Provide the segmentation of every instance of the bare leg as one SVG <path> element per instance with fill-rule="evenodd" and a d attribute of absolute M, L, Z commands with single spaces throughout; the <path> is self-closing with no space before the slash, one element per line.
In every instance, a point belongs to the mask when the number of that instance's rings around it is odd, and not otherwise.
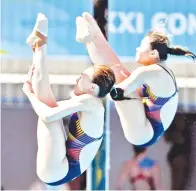
<path fill-rule="evenodd" d="M 89 14 L 84 12 L 83 17 L 77 17 L 76 22 L 77 29 L 76 40 L 79 42 L 83 42 L 85 45 L 88 51 L 89 55 L 91 59 L 94 64 L 107 65 L 114 71 L 117 83 L 120 83 L 130 75 L 130 72 L 127 70 L 125 68 L 117 56 L 112 49 L 102 33 L 96 22 L 93 17 Z"/>
<path fill-rule="evenodd" d="M 33 72 L 33 75 L 31 80 L 34 92 L 38 99 L 48 105 L 48 106 L 53 107 L 57 106 L 56 101 L 53 95 L 49 81 L 49 74 L 47 70 L 47 66 L 45 62 L 45 58 L 47 45 L 46 46 L 47 41 L 48 21 L 46 17 L 42 14 L 38 14 L 38 18 L 37 19 L 36 24 L 31 35 L 28 37 L 27 42 L 30 46 L 32 46 L 34 52 L 33 57 L 33 64 L 35 68 Z"/>
<path fill-rule="evenodd" d="M 38 147 L 37 158 L 37 174 L 41 180 L 48 183 L 57 181 L 65 177 L 68 171 L 68 166 L 66 156 L 65 140 L 66 140 L 65 134 L 63 130 L 63 126 L 62 119 L 51 123 L 45 123 L 39 119 L 38 123 L 37 134 Z M 46 52 L 47 35 L 48 25 L 48 20 L 43 14 L 39 14 L 33 31 L 29 38 L 27 39 L 27 43 L 32 46 L 34 51 L 33 58 L 33 64 L 35 68 L 33 72 L 32 80 L 32 84 L 33 90 L 38 99 L 46 104 L 51 107 L 56 107 L 57 105 L 56 101 L 53 95 L 49 82 L 49 75 L 47 70 L 47 66 L 45 62 Z"/>

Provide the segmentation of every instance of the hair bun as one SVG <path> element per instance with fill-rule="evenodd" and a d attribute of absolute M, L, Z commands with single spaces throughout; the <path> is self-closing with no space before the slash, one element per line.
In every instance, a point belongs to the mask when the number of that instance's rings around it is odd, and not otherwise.
<path fill-rule="evenodd" d="M 111 96 L 113 100 L 118 101 L 126 100 L 130 100 L 132 98 L 125 97 L 124 94 L 124 90 L 120 88 L 112 88 L 111 93 L 110 91 L 110 96 Z"/>
<path fill-rule="evenodd" d="M 111 98 L 115 100 L 118 96 L 117 88 L 115 88 L 113 87 L 110 92 L 110 96 L 113 97 Z"/>

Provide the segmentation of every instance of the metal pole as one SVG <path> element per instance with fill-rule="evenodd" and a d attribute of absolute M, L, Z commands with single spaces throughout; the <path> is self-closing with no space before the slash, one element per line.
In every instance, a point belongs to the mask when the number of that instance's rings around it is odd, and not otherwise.
<path fill-rule="evenodd" d="M 87 190 L 109 190 L 109 175 L 110 163 L 109 159 L 110 155 L 110 108 L 110 102 L 109 98 L 106 98 L 102 101 L 104 102 L 105 110 L 104 131 L 104 137 L 102 143 L 98 152 L 95 158 L 92 162 L 91 166 L 87 171 Z M 105 19 L 105 11 L 108 5 L 108 0 L 101 0 L 94 8 L 94 16 L 100 21 L 104 21 Z M 103 34 L 106 35 L 107 31 L 104 30 L 105 26 L 104 22 L 100 22 L 103 24 L 99 24 L 103 26 L 99 26 L 102 30 Z"/>

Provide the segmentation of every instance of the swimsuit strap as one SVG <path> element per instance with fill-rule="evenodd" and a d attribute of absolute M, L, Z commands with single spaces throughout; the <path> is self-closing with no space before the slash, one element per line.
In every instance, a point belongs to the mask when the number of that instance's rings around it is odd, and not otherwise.
<path fill-rule="evenodd" d="M 174 74 L 173 71 L 169 69 L 169 71 L 165 67 L 159 64 L 156 65 L 160 66 L 162 69 L 164 69 L 171 77 L 173 79 L 175 86 L 176 90 L 174 94 L 177 92 L 178 92 L 178 86 L 177 85 L 176 79 Z M 169 72 L 169 71 L 171 71 Z M 172 72 L 170 73 L 170 72 Z M 171 74 L 172 73 L 172 74 Z"/>

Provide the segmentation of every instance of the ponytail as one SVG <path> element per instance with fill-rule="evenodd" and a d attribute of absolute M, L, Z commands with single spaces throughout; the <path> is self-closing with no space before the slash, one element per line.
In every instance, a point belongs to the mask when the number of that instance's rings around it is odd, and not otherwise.
<path fill-rule="evenodd" d="M 194 61 L 196 59 L 196 55 L 189 51 L 185 49 L 178 46 L 174 47 L 168 47 L 170 43 L 169 39 L 164 33 L 152 31 L 147 34 L 147 35 L 150 39 L 150 43 L 152 50 L 156 49 L 159 53 L 160 60 L 163 61 L 167 60 L 167 55 L 169 54 L 179 56 L 188 56 L 193 58 Z"/>
<path fill-rule="evenodd" d="M 172 55 L 187 56 L 194 58 L 192 59 L 195 60 L 196 59 L 196 55 L 189 51 L 181 47 L 170 47 L 172 48 L 168 47 L 167 49 L 167 53 Z"/>
<path fill-rule="evenodd" d="M 124 94 L 124 90 L 120 88 L 113 88 L 110 93 L 111 98 L 116 101 L 129 100 L 133 99 L 131 98 L 125 97 Z"/>

